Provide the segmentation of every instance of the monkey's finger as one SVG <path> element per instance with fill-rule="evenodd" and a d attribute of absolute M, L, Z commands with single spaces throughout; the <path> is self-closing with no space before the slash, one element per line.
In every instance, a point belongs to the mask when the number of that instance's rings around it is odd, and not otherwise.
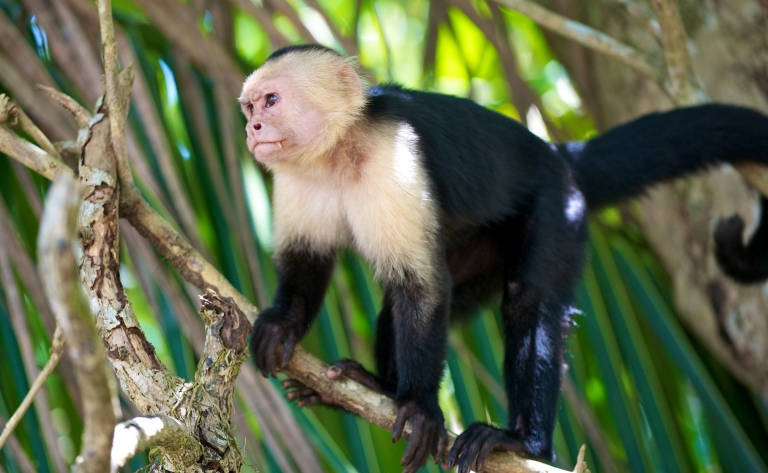
<path fill-rule="evenodd" d="M 421 440 L 418 441 L 411 460 L 409 462 L 405 468 L 403 473 L 415 473 L 424 466 L 429 455 L 429 444 L 427 439 L 423 439 L 423 434 Z"/>
<path fill-rule="evenodd" d="M 304 389 L 300 389 L 292 391 L 286 393 L 286 398 L 290 400 L 299 400 L 310 397 L 313 395 L 317 395 L 316 391 L 310 388 L 306 388 Z"/>
<path fill-rule="evenodd" d="M 269 373 L 275 378 L 277 378 L 277 355 L 279 348 L 279 341 L 277 337 L 273 337 L 268 343 L 267 352 L 267 364 L 266 368 Z"/>
<path fill-rule="evenodd" d="M 284 389 L 292 389 L 290 388 L 300 389 L 307 388 L 304 384 L 297 380 L 291 379 L 285 379 L 281 384 Z"/>
<path fill-rule="evenodd" d="M 475 471 L 480 471 L 485 460 L 491 451 L 493 451 L 498 444 L 498 440 L 497 435 L 493 435 L 488 437 L 482 445 L 475 461 Z"/>
<path fill-rule="evenodd" d="M 449 455 L 448 464 L 448 468 L 450 469 L 454 467 L 459 457 L 459 455 L 462 450 L 464 445 L 467 442 L 468 436 L 466 432 L 464 434 L 460 435 L 454 443 Z"/>
<path fill-rule="evenodd" d="M 442 428 L 437 444 L 436 449 L 436 453 L 433 453 L 434 463 L 437 464 L 441 462 L 445 459 L 447 452 L 447 448 L 448 440 L 446 431 Z"/>
<path fill-rule="evenodd" d="M 423 421 L 414 419 L 412 422 L 412 432 L 407 446 L 401 460 L 401 466 L 407 465 L 411 463 L 420 447 L 423 445 L 426 439 L 422 438 L 423 425 Z"/>
<path fill-rule="evenodd" d="M 465 473 L 469 471 L 469 466 L 476 456 L 472 455 L 471 449 L 474 441 L 482 432 L 480 428 L 470 426 L 459 438 L 454 446 L 454 451 L 452 451 L 452 457 L 454 464 L 458 463 L 460 473 Z M 457 449 L 457 445 L 461 439 L 465 440 L 461 443 L 460 448 Z M 456 458 L 453 457 L 455 453 Z"/>
<path fill-rule="evenodd" d="M 477 428 L 477 432 L 467 444 L 464 450 L 462 457 L 459 461 L 461 473 L 467 473 L 472 470 L 476 470 L 476 464 L 480 449 L 480 447 L 489 435 L 493 433 L 484 428 Z"/>
<path fill-rule="evenodd" d="M 280 368 L 284 368 L 288 363 L 292 357 L 296 346 L 296 337 L 292 335 L 285 341 L 283 346 L 282 357 Z"/>
<path fill-rule="evenodd" d="M 268 372 L 266 368 L 266 359 L 265 352 L 263 344 L 259 344 L 254 353 L 254 361 L 262 376 L 266 378 L 268 376 Z"/>
<path fill-rule="evenodd" d="M 393 431 L 392 442 L 394 443 L 398 441 L 402 436 L 407 418 L 407 408 L 405 406 L 398 408 L 397 416 L 393 427 Z"/>
<path fill-rule="evenodd" d="M 312 395 L 297 401 L 296 404 L 299 407 L 306 407 L 314 405 L 326 404 L 325 403 L 321 396 L 317 394 Z"/>

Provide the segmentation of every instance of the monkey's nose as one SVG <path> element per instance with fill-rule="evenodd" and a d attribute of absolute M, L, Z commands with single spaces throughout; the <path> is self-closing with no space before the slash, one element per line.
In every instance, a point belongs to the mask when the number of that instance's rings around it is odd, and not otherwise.
<path fill-rule="evenodd" d="M 262 128 L 262 124 L 260 123 L 255 123 L 253 126 L 253 128 L 257 131 L 258 131 Z"/>

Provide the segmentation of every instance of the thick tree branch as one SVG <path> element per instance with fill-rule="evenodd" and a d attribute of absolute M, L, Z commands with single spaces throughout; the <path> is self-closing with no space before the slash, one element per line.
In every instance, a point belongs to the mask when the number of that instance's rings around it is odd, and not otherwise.
<path fill-rule="evenodd" d="M 116 417 L 114 408 L 117 404 L 115 394 L 110 388 L 111 380 L 109 376 L 106 357 L 92 321 L 88 304 L 85 299 L 77 277 L 77 264 L 73 249 L 73 241 L 77 211 L 82 201 L 82 189 L 73 178 L 66 176 L 57 180 L 49 191 L 38 240 L 39 266 L 47 296 L 67 342 L 68 353 L 75 362 L 77 379 L 81 390 L 84 409 L 84 428 L 81 451 L 75 466 L 76 471 L 100 473 L 106 471 L 109 465 L 109 450 Z"/>

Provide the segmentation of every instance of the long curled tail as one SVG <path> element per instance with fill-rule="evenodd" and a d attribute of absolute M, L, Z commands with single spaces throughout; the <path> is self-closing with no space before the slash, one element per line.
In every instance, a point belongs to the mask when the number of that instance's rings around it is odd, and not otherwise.
<path fill-rule="evenodd" d="M 596 138 L 586 142 L 575 142 L 559 145 L 558 149 L 572 164 L 576 181 L 586 198 L 588 207 L 594 209 L 641 194 L 648 186 L 683 176 L 723 162 L 735 164 L 746 162 L 768 163 L 768 117 L 754 110 L 742 107 L 711 104 L 646 115 L 626 124 L 614 128 Z M 768 279 L 768 218 L 763 214 L 758 228 L 748 244 L 744 245 L 742 235 L 744 224 L 738 216 L 720 221 L 715 232 L 716 256 L 725 273 L 740 282 L 749 283 Z M 763 200 L 763 210 L 768 212 L 768 204 Z"/>

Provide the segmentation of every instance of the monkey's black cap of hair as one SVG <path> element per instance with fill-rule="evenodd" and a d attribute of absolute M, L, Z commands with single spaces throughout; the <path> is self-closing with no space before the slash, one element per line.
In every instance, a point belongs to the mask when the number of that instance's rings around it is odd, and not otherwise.
<path fill-rule="evenodd" d="M 338 52 L 332 49 L 322 45 L 316 44 L 304 44 L 302 45 L 295 45 L 284 47 L 272 53 L 265 61 L 265 63 L 276 59 L 289 53 L 306 51 L 329 52 L 341 56 Z"/>

